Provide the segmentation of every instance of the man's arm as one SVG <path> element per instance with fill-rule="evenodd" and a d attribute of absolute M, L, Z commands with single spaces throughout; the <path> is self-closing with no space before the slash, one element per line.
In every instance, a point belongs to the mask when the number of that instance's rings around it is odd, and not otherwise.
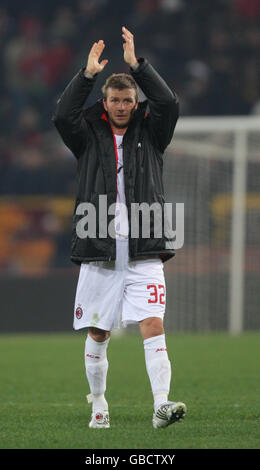
<path fill-rule="evenodd" d="M 162 152 L 164 151 L 171 141 L 179 115 L 179 105 L 177 95 L 169 89 L 166 83 L 151 65 L 144 59 L 139 59 L 139 66 L 136 70 L 132 70 L 131 73 L 136 82 L 147 97 L 150 111 L 148 116 L 151 134 L 155 143 Z"/>
<path fill-rule="evenodd" d="M 108 61 L 103 59 L 101 63 L 99 63 L 99 59 L 105 47 L 104 42 L 100 40 L 98 43 L 94 43 L 89 54 L 86 68 L 81 70 L 72 80 L 66 88 L 57 103 L 57 106 L 54 115 L 52 119 L 65 144 L 67 145 L 77 158 L 78 158 L 85 148 L 87 141 L 87 124 L 83 116 L 83 106 L 93 87 L 97 77 L 97 74 L 102 71 Z"/>
<path fill-rule="evenodd" d="M 148 116 L 151 134 L 154 141 L 158 148 L 163 152 L 172 139 L 173 134 L 179 114 L 179 108 L 178 99 L 175 93 L 171 91 L 166 83 L 149 63 L 144 59 L 136 59 L 134 45 L 134 36 L 124 26 L 122 29 L 123 33 L 122 35 L 125 41 L 123 45 L 124 51 L 124 58 L 131 68 L 130 70 L 133 77 L 146 96 L 148 100 L 150 111 Z"/>

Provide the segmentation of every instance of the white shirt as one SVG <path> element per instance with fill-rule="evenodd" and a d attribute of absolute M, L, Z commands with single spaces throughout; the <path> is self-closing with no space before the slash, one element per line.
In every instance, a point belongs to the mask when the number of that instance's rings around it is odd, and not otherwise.
<path fill-rule="evenodd" d="M 118 159 L 117 164 L 117 197 L 116 201 L 115 224 L 116 238 L 121 237 L 128 238 L 129 231 L 128 214 L 126 205 L 125 192 L 124 176 L 123 161 L 123 149 L 122 145 L 123 135 L 115 135 L 117 150 Z"/>

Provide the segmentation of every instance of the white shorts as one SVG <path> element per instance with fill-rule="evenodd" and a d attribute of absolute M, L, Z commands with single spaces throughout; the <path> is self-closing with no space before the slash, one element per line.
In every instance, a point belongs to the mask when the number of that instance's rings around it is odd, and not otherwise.
<path fill-rule="evenodd" d="M 118 238 L 116 245 L 116 261 L 102 262 L 104 261 L 82 263 L 79 276 L 75 301 L 73 329 L 77 330 L 86 327 L 93 327 L 108 331 L 114 328 L 119 328 L 121 319 L 124 327 L 131 323 L 139 322 L 150 317 L 164 318 L 166 297 L 163 264 L 161 258 L 152 258 L 130 261 L 128 253 L 128 239 Z"/>

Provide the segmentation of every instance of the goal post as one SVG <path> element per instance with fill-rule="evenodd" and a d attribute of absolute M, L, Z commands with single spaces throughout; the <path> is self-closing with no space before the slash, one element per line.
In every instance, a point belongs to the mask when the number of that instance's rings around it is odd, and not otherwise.
<path fill-rule="evenodd" d="M 229 310 L 229 329 L 230 333 L 240 333 L 243 329 L 244 284 L 244 270 L 245 248 L 246 213 L 246 204 L 245 206 L 246 196 L 247 162 L 247 134 L 245 130 L 235 131 L 235 139 L 233 163 L 233 171 L 232 216 L 231 239 L 230 281 Z"/>
<path fill-rule="evenodd" d="M 176 268 L 171 268 L 168 273 L 170 288 L 177 280 L 181 288 L 178 295 L 184 294 L 193 298 L 180 315 L 178 323 L 174 325 L 174 321 L 168 326 L 179 329 L 226 329 L 232 334 L 237 334 L 252 326 L 260 327 L 258 318 L 259 303 L 252 298 L 253 288 L 260 279 L 260 267 L 254 258 L 260 253 L 259 221 L 260 217 L 260 205 L 254 204 L 254 222 L 251 217 L 252 207 L 251 200 L 260 201 L 260 117 L 251 116 L 247 117 L 188 117 L 180 118 L 177 124 L 174 137 L 167 151 L 165 178 L 166 191 L 172 201 L 181 197 L 185 198 L 185 239 L 183 248 L 176 255 Z M 170 308 L 174 313 L 185 300 L 176 302 L 176 297 L 170 295 Z M 186 262 L 185 277 L 178 278 L 178 269 L 183 271 Z M 250 256 L 249 262 L 245 263 L 247 249 Z M 249 221 L 251 234 L 247 236 Z M 251 317 L 247 322 L 249 326 L 245 325 L 245 319 Z M 248 304 L 248 314 L 244 303 Z M 187 316 L 186 320 L 181 315 Z"/>

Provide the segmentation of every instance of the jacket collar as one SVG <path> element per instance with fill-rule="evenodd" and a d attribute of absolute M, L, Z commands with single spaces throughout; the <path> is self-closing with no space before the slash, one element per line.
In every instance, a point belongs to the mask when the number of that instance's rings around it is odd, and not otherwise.
<path fill-rule="evenodd" d="M 102 99 L 99 99 L 95 104 L 88 108 L 84 109 L 83 113 L 84 117 L 86 120 L 91 122 L 103 119 L 107 120 L 107 114 L 104 108 L 103 104 Z M 147 100 L 145 101 L 139 102 L 138 107 L 134 114 L 133 118 L 133 122 L 134 121 L 144 118 L 146 116 L 145 115 L 148 102 Z"/>

